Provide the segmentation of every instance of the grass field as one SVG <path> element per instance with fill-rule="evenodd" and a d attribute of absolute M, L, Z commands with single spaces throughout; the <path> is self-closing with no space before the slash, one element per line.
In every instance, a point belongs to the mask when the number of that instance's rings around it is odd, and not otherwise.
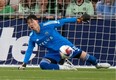
<path fill-rule="evenodd" d="M 0 68 L 0 80 L 116 80 L 116 70 L 114 69 L 78 69 L 78 71 L 74 71 L 58 70 L 51 70 L 53 71 L 47 70 L 43 70 L 36 68 L 28 68 L 25 70 L 19 70 L 16 68 Z"/>

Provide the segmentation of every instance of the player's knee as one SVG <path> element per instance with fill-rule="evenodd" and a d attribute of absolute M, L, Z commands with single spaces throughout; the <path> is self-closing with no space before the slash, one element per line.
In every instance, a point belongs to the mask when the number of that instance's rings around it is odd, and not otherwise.
<path fill-rule="evenodd" d="M 40 68 L 44 70 L 59 70 L 59 66 L 56 64 L 54 64 L 44 59 L 40 62 Z"/>
<path fill-rule="evenodd" d="M 50 62 L 48 59 L 42 59 L 42 61 L 40 63 L 40 68 L 46 70 L 44 69 L 48 69 L 48 64 L 49 66 Z"/>
<path fill-rule="evenodd" d="M 87 53 L 84 51 L 82 51 L 77 54 L 77 58 L 79 58 L 83 60 L 86 60 L 87 56 Z"/>
<path fill-rule="evenodd" d="M 87 55 L 88 54 L 84 51 L 83 50 L 80 56 L 80 59 L 86 60 L 85 59 Z"/>
<path fill-rule="evenodd" d="M 49 65 L 49 64 L 45 62 L 41 62 L 40 64 L 40 68 L 44 70 L 46 70 L 48 65 Z"/>

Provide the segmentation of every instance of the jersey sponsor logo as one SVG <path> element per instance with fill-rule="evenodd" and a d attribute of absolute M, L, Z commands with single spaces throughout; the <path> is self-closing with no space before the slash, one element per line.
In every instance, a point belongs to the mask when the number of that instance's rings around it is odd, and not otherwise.
<path fill-rule="evenodd" d="M 53 37 L 51 36 L 47 38 L 42 42 L 38 44 L 41 46 L 48 44 L 47 43 L 53 39 Z"/>
<path fill-rule="evenodd" d="M 9 28 L 8 26 L 7 28 L 3 28 L 0 36 L 0 61 L 4 61 L 8 59 L 7 58 L 9 53 L 12 53 L 12 57 L 17 61 L 22 62 L 24 58 L 24 54 L 21 53 L 24 52 L 27 50 L 28 45 L 24 45 L 24 44 L 28 44 L 29 36 L 22 36 L 19 38 L 13 37 L 14 28 L 9 27 L 11 28 Z M 35 57 L 35 54 L 32 54 L 30 60 Z M 33 50 L 33 51 L 37 51 L 37 44 L 34 49 Z M 9 51 L 11 48 L 12 50 L 9 52 Z"/>

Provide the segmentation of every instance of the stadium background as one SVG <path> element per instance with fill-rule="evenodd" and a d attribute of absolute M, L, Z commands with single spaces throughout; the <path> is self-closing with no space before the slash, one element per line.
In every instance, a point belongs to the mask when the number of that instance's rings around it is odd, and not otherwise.
<path fill-rule="evenodd" d="M 98 19 L 94 18 L 96 19 L 91 19 L 89 23 L 84 23 L 80 24 L 74 23 L 68 23 L 63 26 L 63 27 L 58 29 L 58 30 L 63 36 L 67 38 L 74 44 L 79 47 L 83 50 L 88 52 L 90 54 L 98 58 L 98 62 L 106 62 L 110 63 L 112 67 L 116 66 L 116 28 L 116 19 Z M 14 45 L 11 43 L 9 43 L 8 49 L 6 50 L 6 47 L 8 42 L 10 42 L 9 40 L 8 35 L 3 34 L 3 32 L 6 28 L 7 29 L 9 30 L 5 32 L 9 32 L 10 29 L 14 29 L 13 31 L 13 35 L 11 35 L 11 38 L 16 38 L 16 41 L 24 36 L 28 36 L 30 32 L 30 29 L 28 29 L 26 24 L 25 21 L 25 17 L 29 14 L 20 14 L 17 13 L 13 14 L 0 14 L 0 65 L 17 65 L 21 64 L 22 61 L 24 56 L 25 50 L 20 50 L 20 52 L 16 52 L 14 49 L 14 46 L 16 50 L 20 49 L 19 48 L 19 47 L 15 42 Z M 37 46 L 37 50 L 34 51 L 34 54 L 36 54 L 32 60 L 30 60 L 29 65 L 38 65 L 40 61 L 45 54 L 46 53 L 46 49 L 38 47 Z M 63 16 L 58 16 L 57 12 L 53 13 L 55 14 L 40 14 L 38 17 L 39 21 L 42 22 L 55 19 L 55 20 L 60 19 L 67 16 L 63 15 L 65 14 L 60 14 Z M 90 64 L 77 59 L 71 59 L 71 62 L 75 65 L 80 66 L 85 65 L 83 66 L 90 65 Z M 23 46 L 27 46 L 27 42 L 25 41 L 25 42 L 22 46 L 23 49 Z M 7 15 L 11 17 L 12 18 L 5 18 L 3 17 Z M 63 11 L 64 10 L 66 6 L 64 4 L 63 7 Z M 9 4 L 14 4 L 13 2 L 9 2 Z M 20 15 L 24 17 L 20 18 L 19 17 Z M 6 55 L 5 55 L 5 59 L 3 54 L 8 54 Z M 55 8 L 56 12 L 57 11 L 56 9 L 58 8 Z M 2 40 L 2 39 L 6 39 L 7 40 Z M 57 6 L 56 4 L 53 6 Z M 11 33 L 7 33 L 5 34 L 9 34 Z M 8 53 L 4 53 L 5 51 Z M 21 56 L 18 54 L 22 54 Z M 15 18 L 12 17 L 16 16 L 15 17 Z M 7 41 L 7 43 L 6 42 L 3 41 Z M 18 44 L 20 44 L 19 42 Z M 15 53 L 15 57 L 14 55 Z"/>
<path fill-rule="evenodd" d="M 116 66 L 115 46 L 116 42 L 115 40 L 116 38 L 116 30 L 115 26 L 116 26 L 115 20 L 105 20 L 101 19 L 99 20 L 93 19 L 89 22 L 91 23 L 80 24 L 74 23 L 68 23 L 63 26 L 63 28 L 58 28 L 58 30 L 61 34 L 67 38 L 73 43 L 77 46 L 86 51 L 90 54 L 95 56 L 98 60 L 100 62 L 107 62 L 111 64 L 112 66 Z M 2 35 L 2 32 L 4 28 L 14 28 L 14 31 L 12 37 L 16 37 L 16 39 L 17 39 L 24 36 L 28 36 L 30 32 L 30 31 L 27 27 L 26 23 L 25 23 L 24 19 L 11 19 L 10 21 L 6 19 L 7 20 L 3 20 L 5 21 L 0 20 L 0 24 L 1 28 L 0 31 L 0 35 Z M 8 53 L 7 60 L 4 61 L 0 60 L 0 64 L 3 65 L 3 64 L 8 65 L 16 65 L 21 64 L 21 62 L 14 59 L 15 56 L 12 55 L 12 52 L 13 46 L 10 46 Z M 38 47 L 38 51 L 33 52 L 37 55 L 28 63 L 31 65 L 38 65 L 43 56 L 44 56 L 46 52 L 47 51 L 43 48 Z M 73 65 L 85 65 L 86 67 L 86 64 L 89 65 L 88 63 L 80 61 L 81 60 L 75 59 L 70 60 L 75 64 Z M 21 52 L 23 55 L 25 51 L 21 51 Z M 5 43 L 0 44 L 0 45 L 4 45 Z M 19 53 L 14 53 L 17 54 L 21 54 Z M 39 20 L 41 20 L 40 18 Z M 18 49 L 18 46 L 17 47 Z"/>

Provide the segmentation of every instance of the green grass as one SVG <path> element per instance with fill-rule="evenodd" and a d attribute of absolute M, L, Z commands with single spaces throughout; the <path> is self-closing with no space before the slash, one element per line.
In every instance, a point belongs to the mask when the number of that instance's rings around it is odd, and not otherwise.
<path fill-rule="evenodd" d="M 36 68 L 26 68 L 26 70 L 19 70 L 16 68 L 0 68 L 0 80 L 116 80 L 116 70 L 114 69 L 78 69 L 78 71 L 74 71 L 58 70 L 43 70 Z"/>

